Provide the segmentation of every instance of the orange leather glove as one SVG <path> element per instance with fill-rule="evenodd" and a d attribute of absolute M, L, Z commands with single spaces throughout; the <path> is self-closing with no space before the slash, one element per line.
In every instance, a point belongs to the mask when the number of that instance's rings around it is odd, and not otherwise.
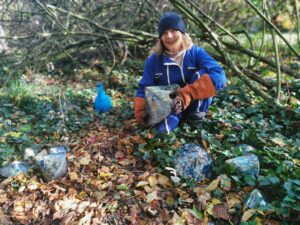
<path fill-rule="evenodd" d="M 146 126 L 145 120 L 144 120 L 146 116 L 146 100 L 144 98 L 140 97 L 135 97 L 134 100 L 134 109 L 135 117 L 138 123 L 143 126 Z"/>
<path fill-rule="evenodd" d="M 206 99 L 215 95 L 215 87 L 208 74 L 205 74 L 202 76 L 193 83 L 185 86 L 185 87 L 177 89 L 175 92 L 170 94 L 170 97 L 174 99 L 173 100 L 171 104 L 172 111 L 178 114 L 188 107 L 193 99 L 194 100 Z"/>

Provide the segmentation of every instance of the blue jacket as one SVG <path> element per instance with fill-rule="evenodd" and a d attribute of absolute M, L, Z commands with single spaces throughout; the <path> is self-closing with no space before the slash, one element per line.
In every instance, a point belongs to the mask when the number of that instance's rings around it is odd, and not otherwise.
<path fill-rule="evenodd" d="M 194 45 L 189 49 L 188 48 L 184 54 L 181 67 L 179 66 L 165 54 L 158 55 L 153 54 L 146 60 L 143 75 L 141 80 L 139 83 L 137 92 L 136 96 L 145 98 L 145 94 L 144 90 L 146 86 L 167 85 L 173 84 L 177 84 L 181 87 L 194 82 L 198 78 L 206 73 L 208 74 L 212 81 L 217 91 L 223 88 L 226 82 L 225 74 L 222 68 L 204 49 Z"/>

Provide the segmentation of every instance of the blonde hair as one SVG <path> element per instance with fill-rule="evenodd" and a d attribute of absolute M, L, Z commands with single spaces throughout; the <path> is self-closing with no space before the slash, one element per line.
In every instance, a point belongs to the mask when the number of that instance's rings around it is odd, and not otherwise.
<path fill-rule="evenodd" d="M 154 46 L 153 46 L 151 50 L 151 54 L 156 54 L 158 56 L 162 54 L 166 49 L 162 42 L 161 38 L 159 38 Z M 188 33 L 184 33 L 182 39 L 183 45 L 183 49 L 181 50 L 185 50 L 191 48 L 193 44 L 192 40 L 189 34 Z"/>

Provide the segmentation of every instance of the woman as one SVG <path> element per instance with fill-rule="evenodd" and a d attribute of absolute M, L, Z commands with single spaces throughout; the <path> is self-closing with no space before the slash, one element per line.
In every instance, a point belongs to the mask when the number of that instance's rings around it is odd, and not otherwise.
<path fill-rule="evenodd" d="M 226 82 L 225 73 L 219 64 L 203 49 L 193 44 L 191 38 L 185 31 L 185 25 L 180 15 L 172 12 L 166 12 L 161 18 L 158 25 L 158 29 L 159 39 L 156 45 L 153 47 L 151 56 L 146 61 L 142 78 L 139 83 L 136 96 L 134 100 L 134 104 L 135 116 L 139 124 L 145 125 L 146 114 L 145 87 L 148 86 L 179 84 L 180 88 L 170 96 L 174 99 L 171 106 L 173 112 L 162 121 L 155 126 L 158 133 L 169 132 L 179 126 L 180 120 L 184 118 L 191 125 L 201 128 L 201 124 L 209 107 L 212 102 L 212 97 L 215 96 L 216 90 L 221 90 L 224 86 Z"/>

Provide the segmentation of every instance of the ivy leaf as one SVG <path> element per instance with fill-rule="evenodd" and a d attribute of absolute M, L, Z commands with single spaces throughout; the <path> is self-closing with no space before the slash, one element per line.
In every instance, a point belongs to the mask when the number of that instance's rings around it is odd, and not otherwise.
<path fill-rule="evenodd" d="M 31 125 L 30 124 L 27 124 L 23 125 L 20 129 L 21 132 L 25 132 L 26 133 L 31 131 L 32 129 Z"/>

